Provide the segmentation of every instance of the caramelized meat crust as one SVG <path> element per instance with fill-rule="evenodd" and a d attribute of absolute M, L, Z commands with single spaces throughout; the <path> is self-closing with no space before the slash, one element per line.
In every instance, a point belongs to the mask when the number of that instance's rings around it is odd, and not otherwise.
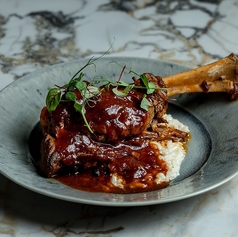
<path fill-rule="evenodd" d="M 65 173 L 77 173 L 85 177 L 91 182 L 93 177 L 95 177 L 93 184 L 108 182 L 108 177 L 112 179 L 110 184 L 119 187 L 123 186 L 125 192 L 140 191 L 147 191 L 168 185 L 162 181 L 159 187 L 153 183 L 157 174 L 162 177 L 168 171 L 167 163 L 161 158 L 165 153 L 166 146 L 174 150 L 178 147 L 178 151 L 183 153 L 184 149 L 180 149 L 181 143 L 185 145 L 189 138 L 189 133 L 187 129 L 182 131 L 169 124 L 169 120 L 165 115 L 168 104 L 167 96 L 171 96 L 184 93 L 201 92 L 225 92 L 231 94 L 231 99 L 238 100 L 238 58 L 232 53 L 227 57 L 207 65 L 173 75 L 161 78 L 150 73 L 143 74 L 150 82 L 154 82 L 157 88 L 151 95 L 140 89 L 131 89 L 127 96 L 119 97 L 113 93 L 113 87 L 102 88 L 101 93 L 85 106 L 85 116 L 93 133 L 89 131 L 81 114 L 75 110 L 73 102 L 61 102 L 53 112 L 49 112 L 46 107 L 42 108 L 40 119 L 43 135 L 41 150 L 41 158 L 38 162 L 39 171 L 46 177 L 53 177 Z M 140 104 L 145 95 L 151 106 L 147 110 L 141 109 Z M 142 78 L 133 78 L 135 86 L 144 86 Z M 75 90 L 77 101 L 81 101 L 82 97 L 79 91 Z M 177 153 L 168 156 L 177 159 Z M 100 185 L 99 191 L 104 190 Z M 120 183 L 125 180 L 124 186 Z M 67 97 L 63 94 L 63 100 Z M 66 90 L 72 92 L 71 88 Z M 109 189 L 114 190 L 110 185 Z"/>
<path fill-rule="evenodd" d="M 103 89 L 99 96 L 92 102 L 89 102 L 85 107 L 85 116 L 90 126 L 94 133 L 92 135 L 84 123 L 82 116 L 75 109 L 72 102 L 64 103 L 59 104 L 55 111 L 48 113 L 46 108 L 43 108 L 41 115 L 41 124 L 44 133 L 48 133 L 56 139 L 62 130 L 68 130 L 81 132 L 94 140 L 113 144 L 117 144 L 124 139 L 138 135 L 148 129 L 154 117 L 161 117 L 166 113 L 167 107 L 167 97 L 165 87 L 165 85 L 160 77 L 156 77 L 148 73 L 146 75 L 149 81 L 155 82 L 157 89 L 151 94 L 146 96 L 151 105 L 147 111 L 141 108 L 140 105 L 142 99 L 146 91 L 132 88 L 126 96 L 120 97 L 116 95 L 112 92 L 113 87 L 111 85 L 108 89 Z M 142 87 L 140 79 L 134 79 L 136 85 Z M 81 96 L 79 92 L 75 90 L 75 94 L 77 95 L 77 100 L 81 101 Z"/>
<path fill-rule="evenodd" d="M 159 126 L 160 122 L 165 122 L 162 117 L 166 112 L 168 104 L 167 92 L 163 80 L 149 73 L 145 74 L 149 82 L 154 82 L 156 86 L 156 90 L 151 94 L 145 96 L 151 105 L 148 110 L 141 108 L 140 103 L 145 93 L 144 89 L 132 88 L 126 96 L 120 97 L 113 93 L 113 87 L 104 88 L 94 101 L 85 105 L 85 116 L 93 132 L 92 134 L 85 125 L 81 114 L 75 110 L 72 102 L 68 102 L 60 103 L 54 112 L 49 112 L 45 106 L 41 112 L 40 121 L 44 137 L 41 148 L 41 158 L 38 164 L 41 173 L 47 177 L 53 177 L 62 174 L 89 172 L 93 177 L 98 176 L 109 176 L 115 173 L 123 178 L 129 183 L 133 182 L 133 179 L 139 179 L 147 185 L 149 181 L 144 178 L 150 174 L 149 179 L 154 180 L 156 175 L 160 172 L 167 173 L 167 167 L 165 161 L 160 158 L 160 151 L 151 141 L 174 139 L 185 141 L 189 137 L 187 133 L 175 129 L 170 130 Z M 140 79 L 133 78 L 135 86 L 141 87 L 142 83 Z M 82 99 L 79 92 L 75 91 L 78 102 Z"/>

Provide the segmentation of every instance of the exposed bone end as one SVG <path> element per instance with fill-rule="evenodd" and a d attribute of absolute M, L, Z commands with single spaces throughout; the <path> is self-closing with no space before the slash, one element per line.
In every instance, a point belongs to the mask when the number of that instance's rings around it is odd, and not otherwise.
<path fill-rule="evenodd" d="M 200 92 L 223 92 L 230 93 L 232 99 L 238 99 L 238 58 L 233 53 L 228 56 L 222 59 L 204 66 L 169 76 L 163 78 L 167 88 L 168 96 L 185 93 Z"/>

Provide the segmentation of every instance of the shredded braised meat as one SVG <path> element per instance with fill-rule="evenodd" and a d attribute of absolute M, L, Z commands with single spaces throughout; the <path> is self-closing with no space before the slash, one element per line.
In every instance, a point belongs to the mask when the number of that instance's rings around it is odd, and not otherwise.
<path fill-rule="evenodd" d="M 60 103 L 54 112 L 49 112 L 45 106 L 42 110 L 40 120 L 44 137 L 41 150 L 41 158 L 38 164 L 42 174 L 47 177 L 52 177 L 64 173 L 81 173 L 88 172 L 94 176 L 98 176 L 109 175 L 114 172 L 122 176 L 127 182 L 131 182 L 135 178 L 143 180 L 146 174 L 153 174 L 153 180 L 158 172 L 167 172 L 167 167 L 165 161 L 159 158 L 160 154 L 159 149 L 153 145 L 150 141 L 158 141 L 171 139 L 185 142 L 188 138 L 188 133 L 166 126 L 166 122 L 163 117 L 167 110 L 168 102 L 166 87 L 161 77 L 146 73 L 147 80 L 155 82 L 157 89 L 151 94 L 146 96 L 151 105 L 148 111 L 139 106 L 145 91 L 140 89 L 131 89 L 127 96 L 119 97 L 112 92 L 112 86 L 103 90 L 94 102 L 85 106 L 85 115 L 94 133 L 92 134 L 84 124 L 82 117 L 74 108 L 72 102 Z M 133 78 L 135 85 L 140 86 L 142 80 Z M 80 101 L 81 97 L 80 93 L 75 91 L 78 100 Z M 154 190 L 154 186 L 149 188 Z"/>

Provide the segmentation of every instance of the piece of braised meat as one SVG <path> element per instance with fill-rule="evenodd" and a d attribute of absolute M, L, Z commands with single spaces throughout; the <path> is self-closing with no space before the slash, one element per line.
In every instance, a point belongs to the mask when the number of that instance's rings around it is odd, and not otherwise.
<path fill-rule="evenodd" d="M 93 162 L 103 162 L 109 163 L 119 155 L 114 154 L 120 149 L 111 149 L 111 156 L 109 152 L 108 157 L 100 155 L 107 151 L 101 152 L 106 146 L 112 147 L 120 146 L 122 142 L 126 146 L 132 145 L 130 140 L 134 140 L 138 136 L 137 146 L 143 144 L 146 139 L 142 134 L 148 130 L 151 130 L 151 124 L 154 119 L 160 120 L 167 110 L 168 100 L 165 85 L 161 77 L 157 77 L 149 73 L 145 74 L 149 82 L 154 82 L 156 86 L 156 90 L 151 94 L 145 96 L 151 105 L 148 110 L 141 108 L 140 104 L 143 97 L 146 93 L 145 89 L 131 89 L 127 95 L 122 97 L 115 95 L 112 90 L 112 86 L 103 89 L 99 95 L 90 103 L 85 106 L 85 116 L 93 132 L 92 134 L 85 125 L 81 114 L 75 110 L 72 102 L 61 102 L 53 112 L 49 112 L 45 106 L 42 110 L 40 120 L 44 137 L 41 150 L 42 156 L 39 165 L 41 172 L 48 177 L 52 176 L 63 170 L 63 166 L 76 166 L 85 162 L 86 158 L 91 167 Z M 141 79 L 133 78 L 135 86 L 142 86 Z M 75 91 L 78 101 L 81 97 L 79 92 Z M 135 147 L 131 149 L 131 152 Z"/>
<path fill-rule="evenodd" d="M 155 82 L 157 88 L 153 93 L 146 96 L 151 105 L 147 111 L 140 107 L 140 103 L 143 97 L 146 92 L 142 89 L 133 89 L 124 97 L 118 97 L 112 91 L 112 86 L 103 89 L 99 95 L 93 101 L 85 106 L 85 115 L 88 122 L 93 131 L 93 134 L 88 130 L 80 113 L 75 110 L 72 102 L 64 102 L 59 104 L 55 111 L 49 112 L 45 106 L 42 110 L 40 120 L 44 136 L 41 149 L 41 158 L 38 162 L 39 169 L 42 174 L 47 177 L 51 177 L 56 175 L 66 169 L 73 170 L 80 172 L 89 170 L 94 175 L 109 174 L 112 170 L 117 172 L 126 177 L 132 178 L 141 176 L 143 180 L 146 174 L 155 173 L 166 172 L 166 164 L 162 164 L 161 161 L 158 147 L 154 148 L 152 141 L 158 141 L 169 140 L 186 142 L 188 139 L 188 133 L 166 125 L 166 121 L 163 121 L 163 116 L 166 111 L 168 103 L 167 96 L 171 96 L 183 93 L 200 92 L 226 92 L 231 94 L 232 99 L 238 99 L 238 58 L 233 53 L 227 57 L 216 62 L 201 67 L 177 74 L 168 76 L 162 79 L 149 73 L 144 74 L 147 78 L 149 82 Z M 133 78 L 135 85 L 140 86 L 143 84 L 140 77 L 139 79 Z M 81 95 L 75 91 L 78 100 L 81 100 Z"/>
<path fill-rule="evenodd" d="M 139 135 L 149 127 L 154 117 L 160 118 L 164 115 L 167 109 L 167 95 L 165 85 L 160 77 L 156 77 L 148 73 L 146 75 L 149 81 L 155 82 L 157 89 L 151 94 L 146 96 L 151 105 L 147 111 L 141 108 L 140 104 L 145 91 L 140 89 L 131 89 L 127 95 L 122 97 L 118 96 L 112 92 L 113 87 L 111 86 L 106 89 L 104 88 L 102 91 L 93 102 L 89 102 L 85 107 L 85 116 L 90 126 L 94 133 L 92 135 L 85 125 L 81 114 L 75 110 L 72 102 L 65 103 L 65 102 L 59 104 L 55 111 L 49 113 L 46 107 L 42 109 L 41 118 L 41 123 L 44 133 L 49 133 L 53 138 L 58 138 L 63 131 L 76 131 L 82 133 L 96 141 L 105 142 L 113 144 L 117 144 L 124 139 Z M 136 86 L 141 86 L 141 80 L 133 78 Z M 77 95 L 77 100 L 81 100 L 81 96 L 78 91 L 74 91 Z"/>

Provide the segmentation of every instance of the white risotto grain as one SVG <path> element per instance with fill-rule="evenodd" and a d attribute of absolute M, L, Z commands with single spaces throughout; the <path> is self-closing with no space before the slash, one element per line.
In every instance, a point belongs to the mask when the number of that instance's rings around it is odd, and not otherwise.
<path fill-rule="evenodd" d="M 158 148 L 161 154 L 158 158 L 163 160 L 166 162 L 168 170 L 166 173 L 167 174 L 159 173 L 156 175 L 156 179 L 153 181 L 157 184 L 159 184 L 163 182 L 169 182 L 176 178 L 179 174 L 181 164 L 184 158 L 185 158 L 186 152 L 182 143 L 178 141 L 175 142 L 171 140 L 166 140 L 168 141 L 163 141 L 159 142 L 151 141 L 151 143 L 155 144 Z M 185 125 L 176 119 L 175 119 L 170 115 L 166 114 L 163 118 L 169 123 L 164 123 L 164 125 L 186 132 L 189 132 L 189 128 Z M 119 174 L 113 173 L 115 174 L 111 174 L 111 183 L 115 186 L 119 188 L 123 189 L 124 187 L 123 183 L 125 183 L 125 181 L 122 176 L 117 175 Z"/>

